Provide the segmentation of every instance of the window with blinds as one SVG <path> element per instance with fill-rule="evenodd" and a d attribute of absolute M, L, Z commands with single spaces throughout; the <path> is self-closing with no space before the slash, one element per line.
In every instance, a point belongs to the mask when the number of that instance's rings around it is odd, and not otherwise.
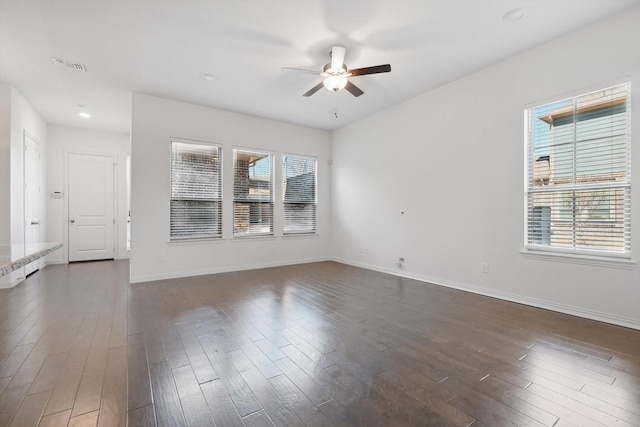
<path fill-rule="evenodd" d="M 271 153 L 234 149 L 233 153 L 234 157 L 233 230 L 234 237 L 268 235 L 273 234 L 273 176 L 272 157 Z"/>
<path fill-rule="evenodd" d="M 623 84 L 552 103 L 533 107 L 526 110 L 528 126 L 527 138 L 526 225 L 527 248 L 594 255 L 631 257 L 631 224 L 630 89 L 629 84 Z"/>
<path fill-rule="evenodd" d="M 172 141 L 170 157 L 170 240 L 221 237 L 222 189 L 222 177 L 221 148 L 212 144 L 196 142 Z"/>
<path fill-rule="evenodd" d="M 283 172 L 283 234 L 291 234 L 315 233 L 316 229 L 316 159 L 285 155 L 282 162 Z"/>

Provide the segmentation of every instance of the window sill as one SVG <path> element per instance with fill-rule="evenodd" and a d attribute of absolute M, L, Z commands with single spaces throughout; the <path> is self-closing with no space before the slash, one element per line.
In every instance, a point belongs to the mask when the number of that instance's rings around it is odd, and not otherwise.
<path fill-rule="evenodd" d="M 210 238 L 196 238 L 190 239 L 168 240 L 166 245 L 173 246 L 179 246 L 198 245 L 216 243 L 220 243 L 224 242 L 224 238 L 220 237 Z"/>
<path fill-rule="evenodd" d="M 530 259 L 568 263 L 622 269 L 633 269 L 637 263 L 634 260 L 625 258 L 619 258 L 595 256 L 581 255 L 547 251 L 533 250 L 525 248 L 520 251 L 523 258 Z"/>
<path fill-rule="evenodd" d="M 266 240 L 276 240 L 277 238 L 276 236 L 272 235 L 247 235 L 243 236 L 235 236 L 230 240 L 233 242 L 247 241 Z"/>
<path fill-rule="evenodd" d="M 286 239 L 307 238 L 315 238 L 319 237 L 319 234 L 315 232 L 311 233 L 295 233 L 283 234 L 282 238 Z"/>

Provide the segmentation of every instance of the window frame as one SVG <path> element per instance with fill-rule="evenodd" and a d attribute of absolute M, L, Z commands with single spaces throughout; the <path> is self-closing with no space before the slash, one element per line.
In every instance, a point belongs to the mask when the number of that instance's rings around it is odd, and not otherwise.
<path fill-rule="evenodd" d="M 240 147 L 232 147 L 232 154 L 232 239 L 247 239 L 271 237 L 275 236 L 275 230 L 274 225 L 275 215 L 274 211 L 275 203 L 275 167 L 274 169 L 275 153 L 272 151 L 252 148 Z M 270 192 L 270 200 L 266 200 L 255 198 L 236 198 L 236 172 L 237 160 L 236 162 L 237 151 L 251 155 L 264 155 L 269 156 L 270 184 L 269 188 Z M 271 204 L 271 221 L 268 232 L 252 232 L 240 233 L 236 231 L 236 203 L 250 203 Z M 249 218 L 248 227 L 250 230 L 251 223 Z"/>
<path fill-rule="evenodd" d="M 223 215 L 224 191 L 224 178 L 223 145 L 207 141 L 193 140 L 178 138 L 171 138 L 169 142 L 169 234 L 168 243 L 176 243 L 194 241 L 204 241 L 208 240 L 215 241 L 222 240 L 224 220 Z M 174 143 L 215 148 L 217 150 L 218 168 L 217 174 L 218 176 L 218 187 L 219 197 L 204 198 L 172 197 L 173 185 L 173 147 Z M 217 203 L 218 219 L 217 229 L 219 232 L 215 234 L 206 234 L 183 236 L 174 236 L 172 233 L 171 221 L 172 223 L 172 213 L 171 204 L 173 200 L 207 201 Z"/>
<path fill-rule="evenodd" d="M 317 235 L 317 219 L 318 197 L 318 161 L 317 157 L 290 153 L 282 153 L 281 157 L 282 187 L 282 230 L 283 236 L 292 236 Z M 298 202 L 301 203 L 313 205 L 313 230 L 293 231 L 286 231 L 285 226 L 285 207 L 287 203 L 297 203 L 292 201 L 287 202 L 285 199 L 286 195 L 286 182 L 285 159 L 287 157 L 304 160 L 310 160 L 313 162 L 314 184 L 313 203 L 305 202 Z"/>
<path fill-rule="evenodd" d="M 524 248 L 522 253 L 541 259 L 550 257 L 573 262 L 577 259 L 592 260 L 597 264 L 612 266 L 630 262 L 632 253 L 631 230 L 632 225 L 631 210 L 631 101 L 632 94 L 630 79 L 625 79 L 606 84 L 526 105 L 524 109 L 524 167 Z M 561 184 L 550 190 L 543 183 L 538 186 L 535 185 L 534 171 L 536 159 L 534 152 L 535 142 L 535 133 L 533 129 L 536 117 L 533 113 L 536 109 L 566 101 L 574 102 L 574 116 L 576 113 L 575 104 L 589 95 L 622 87 L 626 89 L 625 109 L 624 158 L 626 164 L 623 181 L 597 181 L 590 183 L 576 181 L 578 166 L 575 162 L 577 158 L 577 152 L 574 147 L 574 181 L 570 184 Z M 607 192 L 612 196 L 622 190 L 623 196 L 622 207 L 629 212 L 627 219 L 610 204 L 608 218 L 595 218 L 586 222 L 613 223 L 622 217 L 622 250 L 618 251 L 599 248 L 581 248 L 576 245 L 576 226 L 582 224 L 575 211 L 576 193 L 584 191 L 596 193 Z M 568 247 L 531 243 L 535 237 L 532 233 L 535 228 L 531 216 L 536 206 L 528 199 L 534 194 L 556 194 L 559 198 L 563 192 L 573 192 L 574 213 L 571 218 L 558 217 L 560 222 L 569 221 L 573 226 L 573 246 Z M 574 127 L 578 121 L 574 118 Z M 577 143 L 573 138 L 572 145 Z"/>

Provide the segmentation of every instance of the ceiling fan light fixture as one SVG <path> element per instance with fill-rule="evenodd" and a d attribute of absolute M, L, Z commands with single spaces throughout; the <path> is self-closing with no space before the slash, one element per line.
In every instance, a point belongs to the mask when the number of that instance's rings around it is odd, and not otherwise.
<path fill-rule="evenodd" d="M 346 48 L 339 46 L 333 46 L 330 53 L 331 61 L 323 67 L 320 76 L 324 78 L 323 81 L 317 84 L 302 95 L 304 97 L 310 97 L 324 87 L 328 90 L 335 92 L 345 89 L 355 97 L 361 96 L 364 92 L 350 81 L 349 78 L 372 74 L 387 73 L 391 71 L 391 65 L 387 64 L 361 68 L 349 69 L 344 62 Z M 315 74 L 309 70 L 288 68 L 284 67 L 282 71 L 297 71 Z"/>
<path fill-rule="evenodd" d="M 344 88 L 348 81 L 347 77 L 342 75 L 334 75 L 326 77 L 323 81 L 323 85 L 330 91 L 336 92 Z"/>

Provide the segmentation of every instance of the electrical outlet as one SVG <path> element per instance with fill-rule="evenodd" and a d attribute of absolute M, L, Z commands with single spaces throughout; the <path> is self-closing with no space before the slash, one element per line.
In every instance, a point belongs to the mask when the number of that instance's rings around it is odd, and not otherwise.
<path fill-rule="evenodd" d="M 165 254 L 160 254 L 159 256 L 159 260 L 160 262 L 164 262 L 166 261 L 166 257 Z"/>
<path fill-rule="evenodd" d="M 397 268 L 402 268 L 403 266 L 404 265 L 400 262 L 399 262 L 395 265 L 397 265 Z"/>
<path fill-rule="evenodd" d="M 488 274 L 489 272 L 489 264 L 486 262 L 482 262 L 480 265 L 480 272 L 484 274 Z"/>

